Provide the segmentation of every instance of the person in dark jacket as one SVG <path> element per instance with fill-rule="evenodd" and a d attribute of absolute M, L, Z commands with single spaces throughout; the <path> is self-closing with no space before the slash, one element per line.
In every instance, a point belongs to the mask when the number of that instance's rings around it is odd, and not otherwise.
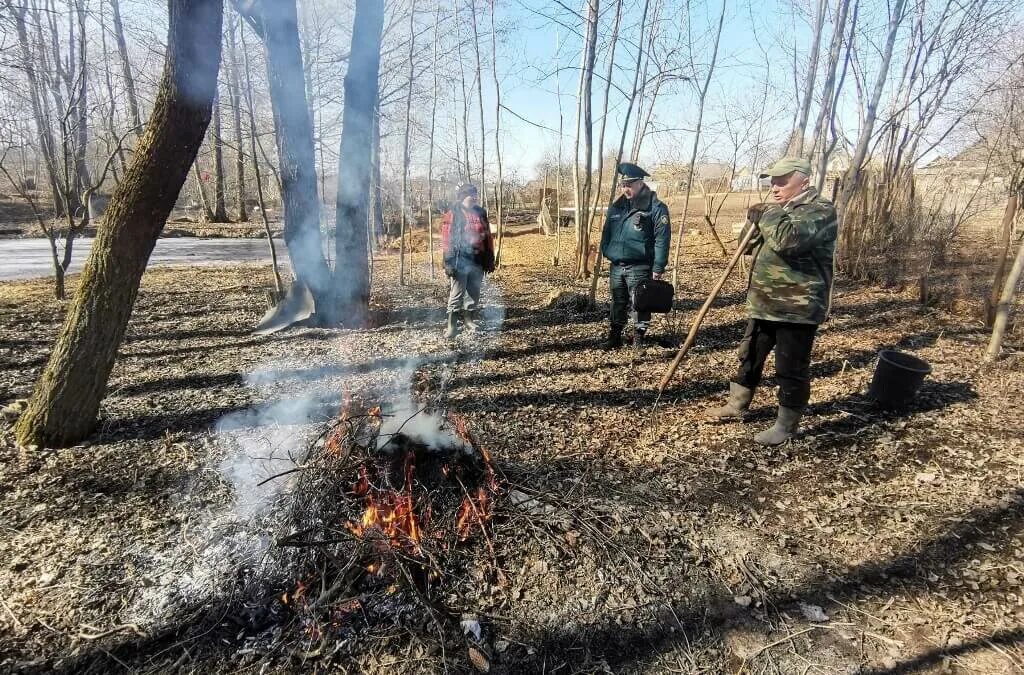
<path fill-rule="evenodd" d="M 810 359 L 816 331 L 829 313 L 833 278 L 833 261 L 837 232 L 837 219 L 835 207 L 810 185 L 811 164 L 803 158 L 788 157 L 780 160 L 759 176 L 771 179 L 771 194 L 774 204 L 753 206 L 747 213 L 748 224 L 757 228 L 750 251 L 753 256 L 747 295 L 749 320 L 739 351 L 740 368 L 730 387 L 730 395 L 725 405 L 707 412 L 715 422 L 743 419 L 759 384 L 767 356 L 774 350 L 779 405 L 776 424 L 755 436 L 755 442 L 764 445 L 777 445 L 793 438 L 810 395 Z"/>
<path fill-rule="evenodd" d="M 618 167 L 622 195 L 609 207 L 602 233 L 601 253 L 610 263 L 609 281 L 612 302 L 609 335 L 602 348 L 607 351 L 622 347 L 622 337 L 636 287 L 643 280 L 661 278 L 667 265 L 671 233 L 668 208 L 642 179 L 650 175 L 636 164 L 622 162 Z M 634 346 L 642 347 L 651 319 L 650 312 L 634 313 L 635 319 Z"/>
<path fill-rule="evenodd" d="M 460 317 L 469 331 L 479 330 L 479 296 L 484 273 L 494 272 L 495 263 L 494 246 L 486 211 L 478 206 L 478 190 L 473 184 L 463 183 L 458 186 L 455 203 L 443 216 L 441 229 L 444 269 L 450 280 L 450 286 L 445 337 L 454 338 L 459 332 Z"/>

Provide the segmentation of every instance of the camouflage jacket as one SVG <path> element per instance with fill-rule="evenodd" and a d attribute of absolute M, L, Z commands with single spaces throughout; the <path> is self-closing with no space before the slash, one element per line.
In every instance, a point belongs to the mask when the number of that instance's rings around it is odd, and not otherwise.
<path fill-rule="evenodd" d="M 663 273 L 668 261 L 671 230 L 668 207 L 649 189 L 632 201 L 622 195 L 612 203 L 608 210 L 602 233 L 601 254 L 613 263 L 642 264 L 651 265 L 653 273 Z"/>
<path fill-rule="evenodd" d="M 748 307 L 751 318 L 773 321 L 807 324 L 821 324 L 829 312 L 833 274 L 833 260 L 837 231 L 837 219 L 834 205 L 811 188 L 783 206 L 774 206 L 766 209 L 758 224 L 760 234 L 755 236 L 748 290 Z"/>

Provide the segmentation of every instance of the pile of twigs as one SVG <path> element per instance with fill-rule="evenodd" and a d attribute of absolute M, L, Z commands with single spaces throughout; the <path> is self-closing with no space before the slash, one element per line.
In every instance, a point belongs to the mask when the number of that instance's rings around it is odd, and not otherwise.
<path fill-rule="evenodd" d="M 275 616 L 297 620 L 306 636 L 321 643 L 392 626 L 434 624 L 434 630 L 457 630 L 457 608 L 442 608 L 440 601 L 466 568 L 478 541 L 490 542 L 488 523 L 498 486 L 487 452 L 472 438 L 459 418 L 419 410 L 442 426 L 427 439 L 406 430 L 406 423 L 390 425 L 381 410 L 350 402 L 341 415 L 330 423 L 312 446 L 286 501 L 284 534 L 277 539 L 277 566 L 286 580 L 270 599 Z"/>

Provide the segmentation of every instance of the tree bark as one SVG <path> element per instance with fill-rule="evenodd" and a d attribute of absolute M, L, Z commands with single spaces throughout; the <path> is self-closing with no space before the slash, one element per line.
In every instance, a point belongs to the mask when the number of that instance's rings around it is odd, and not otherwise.
<path fill-rule="evenodd" d="M 406 282 L 406 240 L 408 229 L 408 216 L 410 208 L 409 199 L 409 178 L 411 123 L 411 108 L 415 74 L 415 22 L 416 0 L 412 0 L 409 9 L 409 47 L 407 63 L 408 69 L 408 78 L 405 105 L 405 121 L 403 141 L 403 151 L 400 226 L 399 283 L 403 286 Z"/>
<path fill-rule="evenodd" d="M 827 6 L 827 0 L 818 0 L 812 42 L 812 47 L 808 62 L 808 68 L 804 88 L 804 94 L 797 124 L 787 152 L 788 155 L 802 156 L 804 152 L 804 141 L 811 105 L 813 100 L 814 88 L 817 73 L 822 33 Z M 842 28 L 838 28 L 838 32 L 842 35 Z"/>
<path fill-rule="evenodd" d="M 215 97 L 212 115 L 212 142 L 214 158 L 214 208 L 212 222 L 219 223 L 229 222 L 226 210 L 226 195 L 224 169 L 220 97 L 218 93 Z"/>
<path fill-rule="evenodd" d="M 235 147 L 235 195 L 237 220 L 241 222 L 248 222 L 248 214 L 245 200 L 246 187 L 245 168 L 245 155 L 243 142 L 241 92 L 236 31 L 240 29 L 233 17 L 227 31 L 228 51 L 227 55 L 228 65 L 228 90 L 233 122 L 233 127 Z"/>
<path fill-rule="evenodd" d="M 280 302 L 285 296 L 286 292 L 280 271 L 280 267 L 272 230 L 266 212 L 266 203 L 257 147 L 257 126 L 251 78 L 251 72 L 245 35 L 239 25 L 239 30 L 242 47 L 243 68 L 245 87 L 244 92 L 250 133 L 249 138 L 253 172 L 261 220 L 263 224 L 271 257 L 272 269 L 275 285 L 275 302 Z"/>
<path fill-rule="evenodd" d="M 343 125 L 339 152 L 338 189 L 336 211 L 336 260 L 329 319 L 334 323 L 343 322 L 347 327 L 362 326 L 365 322 L 369 298 L 369 273 L 366 230 L 370 192 L 370 163 L 365 160 L 370 156 L 379 95 L 380 50 L 384 16 L 384 0 L 356 0 L 349 65 L 344 81 Z"/>
<path fill-rule="evenodd" d="M 993 361 L 999 356 L 1003 339 L 1008 325 L 1010 311 L 1014 296 L 1016 287 L 1024 270 L 1024 238 L 1019 245 L 1013 266 L 1003 286 L 1002 293 L 997 307 L 993 330 L 989 345 L 985 357 L 987 361 Z"/>
<path fill-rule="evenodd" d="M 992 326 L 995 320 L 1010 250 L 1013 224 L 1018 206 L 1019 195 L 1015 185 L 1008 196 L 1001 225 L 1001 239 L 998 251 L 999 256 L 995 274 L 986 312 L 986 325 Z"/>
<path fill-rule="evenodd" d="M 125 82 L 129 111 L 133 126 L 138 129 L 137 134 L 142 135 L 142 125 L 134 79 L 128 54 L 127 47 L 120 10 L 120 0 L 110 0 L 114 33 L 122 68 L 122 76 Z"/>
<path fill-rule="evenodd" d="M 587 0 L 587 29 L 581 61 L 581 69 L 578 95 L 576 139 L 576 149 L 574 169 L 576 231 L 577 239 L 575 277 L 580 280 L 586 279 L 588 275 L 588 257 L 590 221 L 591 217 L 588 211 L 590 193 L 592 182 L 591 174 L 593 163 L 592 94 L 593 73 L 596 57 L 596 45 L 600 0 Z M 584 154 L 582 176 L 580 174 L 579 148 L 581 134 Z"/>
<path fill-rule="evenodd" d="M 637 57 L 634 68 L 634 78 L 625 116 L 620 133 L 620 137 L 608 200 L 609 205 L 614 201 L 616 190 L 616 181 L 618 177 L 618 166 L 623 158 L 627 133 L 634 106 L 640 91 L 640 83 L 641 61 L 644 51 L 641 47 L 649 10 L 650 0 L 645 0 L 639 27 L 640 38 L 637 42 L 638 48 Z M 596 295 L 598 279 L 601 271 L 602 261 L 602 256 L 599 250 L 595 262 L 594 272 L 591 278 L 589 297 L 589 304 L 592 308 L 596 303 Z"/>
<path fill-rule="evenodd" d="M 163 73 L 150 120 L 123 181 L 115 191 L 84 268 L 78 290 L 50 356 L 27 407 L 16 425 L 16 438 L 22 446 L 66 446 L 80 441 L 90 433 L 132 310 L 146 264 L 192 164 L 210 119 L 220 55 L 222 4 L 219 0 L 169 0 L 168 44 Z"/>
<path fill-rule="evenodd" d="M 865 112 L 864 126 L 861 130 L 851 163 L 843 181 L 843 186 L 835 206 L 840 219 L 844 217 L 846 208 L 852 196 L 859 186 L 861 171 L 867 155 L 877 115 L 877 109 L 889 72 L 897 34 L 904 18 L 904 10 L 907 0 L 895 0 L 885 45 L 874 89 Z"/>
<path fill-rule="evenodd" d="M 698 96 L 698 114 L 689 166 L 689 172 L 682 216 L 679 223 L 674 253 L 672 283 L 677 286 L 682 247 L 690 198 L 692 191 L 692 184 L 695 179 L 695 165 L 703 123 L 703 117 L 707 95 L 717 62 L 721 34 L 723 27 L 726 9 L 726 1 L 723 0 L 716 33 L 713 45 L 712 55 L 707 74 Z"/>
<path fill-rule="evenodd" d="M 496 211 L 497 241 L 495 256 L 495 265 L 500 266 L 504 230 L 503 225 L 503 211 L 504 207 L 503 190 L 503 171 L 500 134 L 501 130 L 501 110 L 502 102 L 500 85 L 497 68 L 496 34 L 495 25 L 495 0 L 490 0 L 490 19 L 492 63 L 492 72 L 495 91 L 495 146 L 498 176 L 497 183 Z"/>
<path fill-rule="evenodd" d="M 471 22 L 473 33 L 473 42 L 475 57 L 475 77 L 477 85 L 477 92 L 481 142 L 480 153 L 480 182 L 479 189 L 483 208 L 487 208 L 486 172 L 485 168 L 486 144 L 486 138 L 484 108 L 482 88 L 482 73 L 479 34 L 477 23 L 476 6 L 476 0 L 468 0 L 471 12 Z"/>
<path fill-rule="evenodd" d="M 320 212 L 314 156 L 313 132 L 306 99 L 295 0 L 233 0 L 236 8 L 261 38 L 266 50 L 267 68 L 279 163 L 279 177 L 284 214 L 284 236 L 294 274 L 312 293 L 318 308 L 322 305 L 329 308 L 331 300 L 331 273 L 323 252 L 320 229 Z"/>
<path fill-rule="evenodd" d="M 427 181 L 427 224 L 430 279 L 434 280 L 436 276 L 435 266 L 433 222 L 433 177 L 435 142 L 434 138 L 436 127 L 436 116 L 439 99 L 438 89 L 439 85 L 438 54 L 438 48 L 440 29 L 441 5 L 437 5 L 435 16 L 431 67 L 433 79 L 432 86 L 432 99 L 430 123 Z"/>
<path fill-rule="evenodd" d="M 25 19 L 26 11 L 25 6 L 17 6 L 7 3 L 12 12 L 21 52 L 22 66 L 28 80 L 31 106 L 37 133 L 39 137 L 44 161 L 55 205 L 60 204 L 61 185 L 58 179 L 56 156 L 56 143 L 50 123 L 49 109 L 46 99 L 46 94 L 35 66 L 36 60 L 29 38 Z"/>

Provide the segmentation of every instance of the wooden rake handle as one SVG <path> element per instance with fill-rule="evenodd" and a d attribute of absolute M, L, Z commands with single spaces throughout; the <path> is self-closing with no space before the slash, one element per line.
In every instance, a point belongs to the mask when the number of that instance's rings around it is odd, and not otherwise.
<path fill-rule="evenodd" d="M 754 235 L 759 229 L 755 226 L 751 225 L 741 240 L 733 256 L 694 319 L 686 339 L 660 381 L 658 392 L 659 399 L 684 357 L 693 345 L 698 331 L 711 306 L 719 294 L 726 281 L 736 266 Z"/>

